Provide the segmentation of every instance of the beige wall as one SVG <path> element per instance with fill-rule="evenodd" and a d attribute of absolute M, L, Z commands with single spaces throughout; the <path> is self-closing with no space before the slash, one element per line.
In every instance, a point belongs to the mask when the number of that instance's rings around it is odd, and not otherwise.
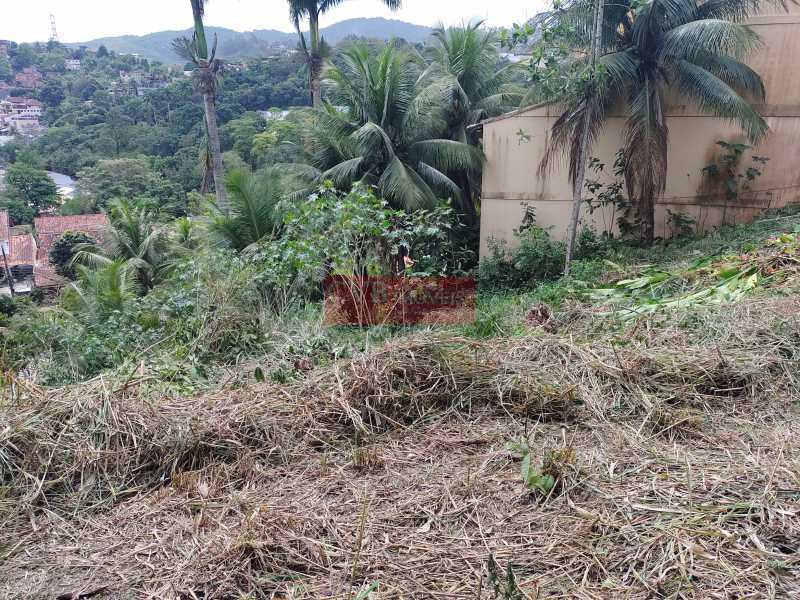
<path fill-rule="evenodd" d="M 751 25 L 761 36 L 765 46 L 747 61 L 763 78 L 767 91 L 766 103 L 758 107 L 772 131 L 753 153 L 771 158 L 750 192 L 741 195 L 734 205 L 728 202 L 723 191 L 702 175 L 701 169 L 719 156 L 718 140 L 745 142 L 745 137 L 735 125 L 703 115 L 695 107 L 668 100 L 667 117 L 670 138 L 667 190 L 658 202 L 656 213 L 657 236 L 670 236 L 667 210 L 693 217 L 699 229 L 708 230 L 721 224 L 747 221 L 766 208 L 781 206 L 800 199 L 800 77 L 796 76 L 795 63 L 800 55 L 800 7 L 792 5 L 791 14 L 764 15 L 750 19 Z M 523 110 L 484 123 L 484 147 L 487 159 L 484 172 L 481 220 L 481 256 L 488 251 L 490 238 L 513 242 L 513 230 L 519 226 L 526 204 L 534 208 L 538 224 L 551 228 L 552 235 L 559 240 L 565 236 L 570 210 L 571 192 L 566 169 L 566 159 L 559 161 L 545 177 L 539 174 L 538 167 L 548 143 L 549 131 L 557 115 L 555 107 L 543 106 Z M 610 167 L 622 142 L 623 116 L 610 117 L 591 152 Z M 598 233 L 613 227 L 615 217 L 608 212 L 597 211 L 591 216 L 585 210 L 582 223 L 590 223 Z"/>

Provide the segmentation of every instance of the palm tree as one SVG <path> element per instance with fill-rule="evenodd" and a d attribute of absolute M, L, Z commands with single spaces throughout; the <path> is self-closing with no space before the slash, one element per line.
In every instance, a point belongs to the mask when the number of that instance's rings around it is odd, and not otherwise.
<path fill-rule="evenodd" d="M 322 104 L 321 88 L 321 77 L 325 58 L 327 54 L 327 48 L 320 34 L 320 16 L 341 3 L 345 0 L 289 0 L 290 16 L 299 36 L 300 45 L 305 57 L 309 73 L 309 84 L 313 107 L 318 109 Z M 401 6 L 402 0 L 381 0 L 385 5 L 394 10 Z M 308 42 L 302 31 L 301 22 L 308 20 Z"/>
<path fill-rule="evenodd" d="M 276 213 L 276 208 L 281 196 L 281 187 L 278 172 L 272 169 L 268 169 L 256 174 L 251 174 L 245 171 L 235 170 L 227 174 L 226 183 L 232 205 L 231 213 L 215 216 L 209 226 L 209 230 L 223 243 L 238 251 L 242 251 L 262 240 L 275 234 L 279 224 Z"/>
<path fill-rule="evenodd" d="M 655 228 L 655 201 L 666 187 L 668 130 L 664 112 L 666 91 L 682 96 L 705 113 L 738 123 L 751 142 L 757 142 L 768 130 L 767 124 L 751 105 L 751 101 L 762 102 L 766 94 L 761 77 L 739 60 L 760 45 L 758 35 L 739 21 L 758 8 L 759 0 L 651 0 L 643 4 L 636 0 L 605 3 L 601 56 L 598 63 L 602 75 L 588 88 L 561 100 L 566 107 L 552 129 L 552 141 L 541 167 L 546 168 L 555 154 L 569 150 L 571 175 L 574 183 L 578 172 L 577 158 L 583 124 L 586 119 L 591 141 L 598 136 L 608 112 L 622 106 L 628 114 L 624 135 L 625 180 L 629 196 L 638 207 L 642 242 L 652 245 Z"/>
<path fill-rule="evenodd" d="M 118 259 L 95 268 L 85 265 L 75 265 L 77 280 L 71 283 L 62 293 L 61 302 L 65 310 L 90 322 L 100 322 L 115 312 L 125 312 L 130 303 L 136 296 L 138 290 L 134 275 L 126 262 Z"/>
<path fill-rule="evenodd" d="M 412 208 L 435 205 L 440 198 L 461 199 L 461 189 L 448 174 L 477 173 L 481 170 L 483 157 L 480 150 L 466 143 L 443 138 L 440 134 L 447 128 L 442 115 L 440 97 L 429 93 L 419 85 L 420 69 L 410 54 L 389 45 L 376 57 L 364 46 L 357 45 L 341 53 L 341 67 L 329 69 L 326 82 L 329 86 L 332 103 L 325 102 L 318 112 L 318 122 L 311 132 L 311 168 L 304 171 L 317 183 L 328 179 L 339 189 L 346 189 L 359 180 L 377 186 L 382 197 L 395 207 Z"/>
<path fill-rule="evenodd" d="M 171 266 L 167 250 L 166 236 L 157 228 L 152 213 L 144 207 L 136 207 L 126 200 L 116 200 L 110 204 L 109 211 L 110 228 L 107 235 L 107 250 L 97 245 L 84 244 L 76 246 L 73 264 L 101 268 L 118 261 L 124 263 L 131 272 L 135 274 L 135 279 L 143 292 L 147 292 L 155 286 L 168 271 Z"/>
<path fill-rule="evenodd" d="M 196 82 L 203 99 L 209 150 L 215 187 L 217 204 L 223 211 L 227 211 L 228 206 L 223 178 L 223 166 L 215 103 L 217 80 L 220 64 L 216 57 L 217 40 L 215 35 L 213 47 L 210 53 L 203 23 L 204 8 L 207 0 L 190 0 L 194 23 L 194 31 L 192 39 L 180 38 L 174 40 L 173 47 L 178 55 L 196 65 Z"/>
<path fill-rule="evenodd" d="M 483 21 L 477 21 L 460 27 L 438 28 L 433 33 L 436 42 L 431 53 L 431 62 L 422 79 L 430 82 L 431 90 L 438 90 L 442 97 L 448 139 L 479 147 L 480 141 L 476 128 L 472 127 L 487 118 L 498 115 L 519 106 L 524 97 L 524 90 L 513 82 L 519 69 L 516 65 L 499 66 L 501 61 L 496 33 L 483 28 Z M 463 213 L 474 220 L 477 215 L 476 205 L 480 190 L 480 171 L 467 178 L 466 173 L 454 176 L 463 192 Z"/>

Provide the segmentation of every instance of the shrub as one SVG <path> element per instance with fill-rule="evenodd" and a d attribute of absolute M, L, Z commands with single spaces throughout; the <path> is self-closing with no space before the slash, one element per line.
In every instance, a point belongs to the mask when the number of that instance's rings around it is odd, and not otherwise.
<path fill-rule="evenodd" d="M 564 268 L 565 252 L 565 245 L 561 242 L 552 241 L 547 231 L 537 225 L 528 228 L 519 235 L 520 245 L 514 255 L 513 261 L 515 269 L 523 273 L 530 278 L 536 280 L 545 280 L 554 278 L 559 276 Z"/>
<path fill-rule="evenodd" d="M 565 245 L 561 242 L 554 242 L 546 230 L 536 225 L 531 225 L 516 233 L 518 244 L 512 251 L 501 244 L 493 244 L 492 255 L 480 263 L 478 277 L 481 287 L 489 289 L 518 288 L 527 288 L 538 282 L 556 278 L 562 273 L 565 257 Z"/>
<path fill-rule="evenodd" d="M 95 245 L 95 241 L 83 232 L 67 231 L 53 243 L 49 255 L 49 260 L 54 266 L 57 273 L 70 279 L 75 279 L 75 271 L 72 262 L 76 247 L 84 244 L 91 245 Z"/>
<path fill-rule="evenodd" d="M 469 251 L 462 248 L 458 242 L 456 218 L 452 208 L 443 206 L 430 211 L 420 210 L 411 213 L 390 208 L 387 203 L 376 197 L 371 188 L 357 184 L 349 193 L 342 193 L 324 185 L 305 200 L 285 207 L 280 238 L 261 242 L 250 255 L 259 272 L 258 278 L 273 295 L 313 298 L 321 283 L 327 275 L 396 275 L 404 270 L 403 257 L 413 257 L 415 273 L 443 275 L 462 272 L 464 264 L 470 260 Z"/>
<path fill-rule="evenodd" d="M 0 323 L 5 323 L 9 317 L 12 317 L 17 311 L 17 305 L 14 299 L 10 296 L 1 295 L 0 298 Z"/>
<path fill-rule="evenodd" d="M 581 230 L 576 241 L 575 254 L 575 259 L 580 260 L 602 258 L 607 255 L 611 246 L 615 241 L 605 236 L 599 237 L 591 228 L 585 228 Z"/>

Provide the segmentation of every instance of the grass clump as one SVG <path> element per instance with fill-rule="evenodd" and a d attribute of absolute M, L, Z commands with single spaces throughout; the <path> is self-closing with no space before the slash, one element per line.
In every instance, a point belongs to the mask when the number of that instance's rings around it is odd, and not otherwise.
<path fill-rule="evenodd" d="M 489 407 L 532 419 L 564 421 L 573 418 L 579 405 L 579 399 L 574 389 L 564 389 L 555 381 L 548 381 L 547 375 L 530 372 L 521 365 L 507 362 L 493 345 L 450 336 L 429 335 L 392 342 L 371 353 L 355 357 L 341 370 L 337 368 L 316 384 L 331 393 L 336 402 L 326 404 L 330 413 L 319 412 L 320 417 L 346 423 L 360 433 L 369 434 L 422 421 L 448 411 L 469 412 Z"/>

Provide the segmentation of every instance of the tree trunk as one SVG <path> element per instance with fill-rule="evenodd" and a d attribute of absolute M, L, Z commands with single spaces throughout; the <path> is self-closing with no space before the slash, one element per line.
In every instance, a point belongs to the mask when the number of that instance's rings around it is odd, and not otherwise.
<path fill-rule="evenodd" d="M 309 82 L 311 95 L 312 105 L 315 109 L 320 108 L 322 104 L 321 83 L 322 59 L 318 56 L 311 54 L 309 61 Z"/>
<path fill-rule="evenodd" d="M 468 225 L 473 226 L 477 224 L 478 218 L 476 207 L 476 199 L 473 194 L 473 189 L 468 175 L 462 175 L 459 182 L 462 195 L 460 208 L 463 216 L 467 222 Z"/>
<path fill-rule="evenodd" d="M 220 144 L 220 140 L 215 107 L 213 89 L 209 89 L 206 85 L 202 92 L 204 105 L 208 137 L 212 158 L 212 166 L 217 203 L 218 207 L 223 213 L 228 214 L 230 208 L 228 204 L 225 188 L 223 170 L 223 165 Z M 203 76 L 213 77 L 212 73 L 204 73 Z M 208 67 L 204 69 L 208 72 Z"/>
<path fill-rule="evenodd" d="M 649 247 L 653 245 L 655 237 L 655 198 L 651 193 L 645 197 L 641 198 L 638 204 L 639 208 L 639 212 L 641 236 L 641 240 L 642 244 Z"/>
<path fill-rule="evenodd" d="M 577 232 L 580 220 L 580 216 L 582 201 L 582 195 L 584 184 L 588 150 L 589 118 L 588 111 L 590 110 L 588 100 L 586 109 L 587 113 L 582 122 L 580 152 L 578 158 L 577 169 L 575 179 L 573 182 L 573 196 L 572 209 L 566 245 L 566 251 L 564 275 L 569 275 L 577 237 Z"/>
<path fill-rule="evenodd" d="M 585 179 L 586 165 L 588 160 L 590 111 L 591 110 L 590 95 L 594 93 L 593 89 L 596 65 L 602 41 L 602 27 L 604 7 L 604 0 L 595 0 L 595 21 L 593 27 L 593 35 L 591 53 L 591 76 L 590 88 L 586 98 L 585 116 L 581 125 L 581 132 L 579 156 L 577 158 L 577 167 L 575 179 L 573 183 L 573 197 L 572 212 L 568 231 L 564 275 L 569 275 L 579 225 L 583 190 Z"/>
<path fill-rule="evenodd" d="M 323 64 L 323 60 L 321 54 L 321 43 L 319 25 L 319 15 L 312 11 L 309 16 L 309 80 L 312 104 L 315 109 L 320 108 L 322 103 L 321 86 L 321 77 Z"/>
<path fill-rule="evenodd" d="M 213 166 L 210 159 L 210 150 L 207 148 L 203 156 L 202 173 L 202 178 L 200 192 L 202 195 L 206 195 L 211 186 L 211 183 L 213 179 Z"/>

